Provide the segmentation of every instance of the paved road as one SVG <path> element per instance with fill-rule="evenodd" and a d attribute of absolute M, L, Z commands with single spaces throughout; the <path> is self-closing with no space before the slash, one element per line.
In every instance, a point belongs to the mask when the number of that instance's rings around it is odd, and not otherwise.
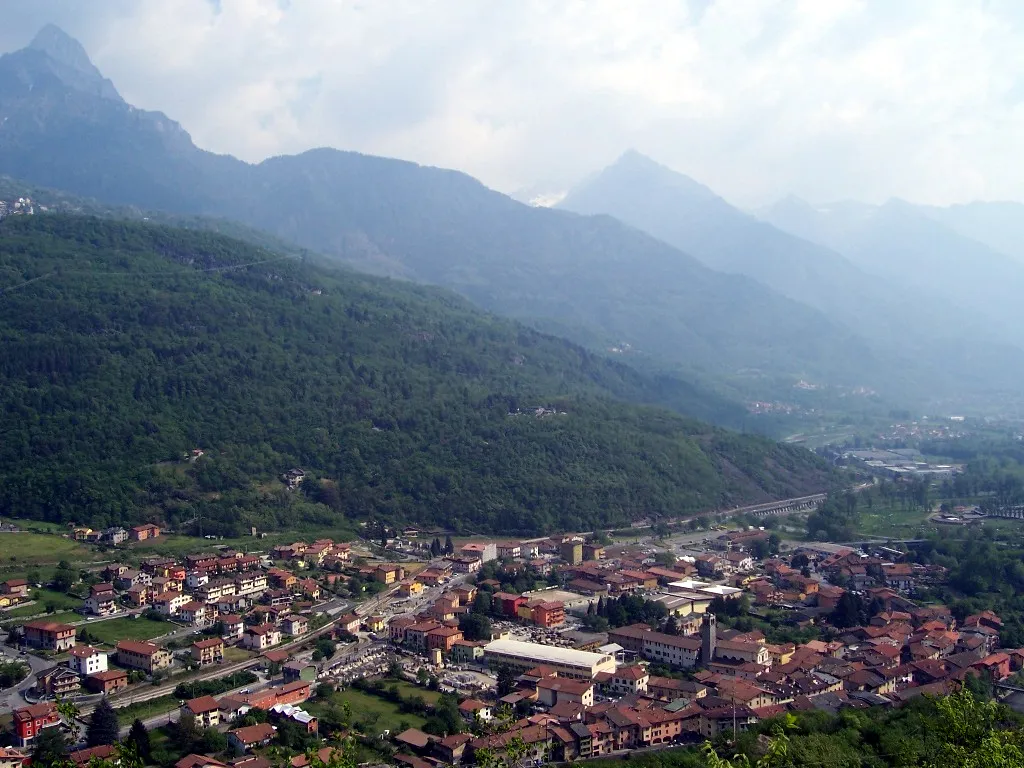
<path fill-rule="evenodd" d="M 5 656 L 3 660 L 18 660 L 30 665 L 31 673 L 18 685 L 0 692 L 0 711 L 9 711 L 25 705 L 24 693 L 35 685 L 37 673 L 53 666 L 53 662 L 29 654 L 21 655 L 13 649 L 6 647 L 4 649 Z"/>

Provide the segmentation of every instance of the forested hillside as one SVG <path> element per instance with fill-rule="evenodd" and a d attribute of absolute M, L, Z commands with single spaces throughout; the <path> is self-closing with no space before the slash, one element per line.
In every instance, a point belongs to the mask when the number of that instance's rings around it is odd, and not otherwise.
<path fill-rule="evenodd" d="M 752 436 L 733 434 L 663 410 L 620 403 L 686 400 L 686 389 L 673 380 L 654 380 L 570 344 L 477 311 L 462 300 L 441 291 L 319 267 L 211 233 L 87 218 L 50 215 L 11 217 L 0 223 L 0 373 L 0 515 L 105 524 L 151 518 L 179 524 L 202 515 L 210 532 L 371 517 L 513 533 L 561 528 L 587 529 L 803 493 L 827 486 L 833 476 L 811 453 Z M 299 466 L 311 476 L 298 491 L 285 491 L 280 474 Z M 196 447 L 206 453 L 193 463 L 181 458 Z"/>

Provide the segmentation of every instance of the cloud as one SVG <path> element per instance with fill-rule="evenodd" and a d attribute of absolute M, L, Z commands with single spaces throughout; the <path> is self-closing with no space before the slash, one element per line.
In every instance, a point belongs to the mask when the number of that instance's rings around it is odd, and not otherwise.
<path fill-rule="evenodd" d="M 182 123 L 201 147 L 251 160 L 327 145 L 458 168 L 503 191 L 563 189 L 632 146 L 706 183 L 737 203 L 756 204 L 791 191 L 813 200 L 856 198 L 878 201 L 895 196 L 934 204 L 976 198 L 1024 199 L 1024 178 L 1014 171 L 1024 163 L 1024 7 L 1015 0 L 636 0 L 491 3 L 408 0 L 350 2 L 257 0 L 113 0 L 87 4 L 72 0 L 35 0 L 6 9 L 0 51 L 21 47 L 44 22 L 53 21 L 80 40 L 127 101 L 144 108 L 160 110 Z"/>

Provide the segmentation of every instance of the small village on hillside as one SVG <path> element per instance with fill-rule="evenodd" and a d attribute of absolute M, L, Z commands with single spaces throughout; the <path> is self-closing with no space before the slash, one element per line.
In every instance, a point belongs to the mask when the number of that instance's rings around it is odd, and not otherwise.
<path fill-rule="evenodd" d="M 178 759 L 176 767 L 269 766 L 267 749 L 284 750 L 300 768 L 307 749 L 353 734 L 391 761 L 417 768 L 460 763 L 477 750 L 526 752 L 531 761 L 577 760 L 672 744 L 696 744 L 795 711 L 899 706 L 921 694 L 947 693 L 965 686 L 1008 686 L 1024 665 L 1024 650 L 1000 647 L 1001 618 L 989 611 L 957 619 L 946 606 L 918 604 L 915 593 L 946 578 L 943 568 L 904 563 L 897 549 L 810 544 L 783 550 L 772 531 L 750 526 L 674 536 L 655 546 L 648 538 L 617 543 L 603 535 L 562 535 L 530 540 L 451 540 L 408 529 L 376 542 L 297 541 L 250 552 L 209 542 L 209 550 L 177 557 L 144 555 L 166 532 L 152 524 L 100 531 L 74 526 L 64 536 L 73 541 L 103 543 L 126 560 L 93 567 L 75 587 L 81 602 L 60 614 L 35 602 L 40 586 L 15 578 L 0 584 L 0 607 L 35 618 L 4 622 L 8 635 L 4 653 L 31 664 L 31 675 L 7 698 L 13 710 L 5 766 L 25 760 L 46 728 L 64 729 L 74 744 L 90 711 L 105 701 L 124 714 L 137 714 L 147 728 L 174 727 L 212 735 L 192 743 L 214 745 Z M 75 765 L 113 754 L 113 746 L 73 750 Z M 354 702 L 374 702 L 376 716 L 363 716 Z"/>

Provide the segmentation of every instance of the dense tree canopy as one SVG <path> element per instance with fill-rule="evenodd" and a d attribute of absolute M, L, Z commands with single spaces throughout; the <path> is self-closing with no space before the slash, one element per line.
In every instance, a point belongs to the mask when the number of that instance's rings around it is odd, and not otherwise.
<path fill-rule="evenodd" d="M 489 529 L 509 532 L 606 527 L 642 517 L 676 515 L 817 489 L 832 479 L 829 470 L 807 451 L 717 429 L 662 410 L 623 404 L 612 399 L 657 400 L 657 386 L 640 374 L 570 344 L 478 312 L 445 292 L 315 267 L 216 235 L 147 225 L 52 215 L 8 218 L 0 224 L 0 403 L 0 515 L 119 525 L 149 517 L 184 526 L 201 518 L 207 533 L 239 533 L 251 524 L 266 529 L 368 517 L 441 523 L 456 529 Z M 312 476 L 296 491 L 286 490 L 279 477 L 295 466 Z M 194 462 L 184 459 L 196 447 L 206 452 Z"/>

